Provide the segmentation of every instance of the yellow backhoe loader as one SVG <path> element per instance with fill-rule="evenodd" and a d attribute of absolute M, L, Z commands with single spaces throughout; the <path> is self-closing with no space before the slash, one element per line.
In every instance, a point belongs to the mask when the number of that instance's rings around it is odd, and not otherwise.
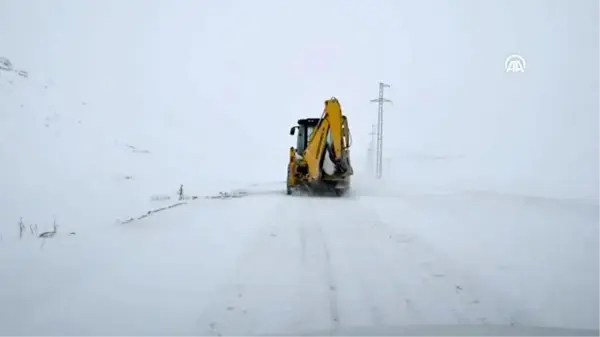
<path fill-rule="evenodd" d="M 321 118 L 313 118 L 299 119 L 297 125 L 290 128 L 290 135 L 296 135 L 296 148 L 291 147 L 287 174 L 287 194 L 291 195 L 296 191 L 303 191 L 313 194 L 324 194 L 332 191 L 338 196 L 344 195 L 349 190 L 353 169 L 350 162 L 350 153 L 351 137 L 347 117 L 343 115 L 341 105 L 335 97 L 325 101 L 325 107 Z"/>

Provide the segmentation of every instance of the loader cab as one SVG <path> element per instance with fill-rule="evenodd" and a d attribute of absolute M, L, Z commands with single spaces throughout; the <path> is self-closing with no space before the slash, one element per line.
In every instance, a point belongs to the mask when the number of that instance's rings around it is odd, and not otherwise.
<path fill-rule="evenodd" d="M 311 118 L 307 119 L 302 119 L 298 120 L 298 125 L 294 126 L 290 129 L 290 135 L 296 135 L 297 140 L 296 149 L 297 153 L 302 153 L 306 148 L 309 139 L 312 134 L 319 123 L 320 119 L 316 118 Z"/>

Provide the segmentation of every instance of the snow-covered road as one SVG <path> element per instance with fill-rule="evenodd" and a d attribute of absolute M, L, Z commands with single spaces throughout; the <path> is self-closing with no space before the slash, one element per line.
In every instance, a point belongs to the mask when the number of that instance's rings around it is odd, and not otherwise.
<path fill-rule="evenodd" d="M 274 209 L 264 218 L 264 224 L 247 244 L 248 250 L 237 262 L 236 268 L 225 286 L 219 287 L 201 319 L 218 332 L 230 334 L 288 333 L 292 331 L 335 331 L 342 326 L 391 326 L 418 324 L 458 324 L 481 323 L 490 320 L 510 323 L 509 319 L 496 312 L 493 303 L 482 303 L 472 289 L 465 288 L 461 273 L 443 266 L 444 259 L 426 246 L 412 233 L 401 226 L 395 228 L 384 221 L 360 199 L 343 200 L 326 198 L 288 198 L 274 202 Z"/>
<path fill-rule="evenodd" d="M 0 325 L 2 334 L 123 334 L 127 335 L 234 334 L 301 334 L 315 331 L 332 332 L 358 326 L 390 326 L 460 324 L 515 324 L 588 328 L 598 328 L 598 207 L 539 199 L 461 194 L 427 194 L 390 197 L 354 196 L 345 199 L 294 197 L 268 193 L 227 200 L 198 200 L 126 225 L 112 225 L 53 238 L 41 249 L 39 239 L 0 244 L 0 263 L 3 267 L 0 283 L 0 303 L 14 303 L 0 306 Z"/>

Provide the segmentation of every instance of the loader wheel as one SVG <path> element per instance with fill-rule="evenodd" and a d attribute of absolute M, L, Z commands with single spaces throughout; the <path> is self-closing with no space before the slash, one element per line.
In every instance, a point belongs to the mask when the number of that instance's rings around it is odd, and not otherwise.
<path fill-rule="evenodd" d="M 344 187 L 346 188 L 337 189 L 336 187 L 335 192 L 336 196 L 341 197 L 346 196 L 347 192 L 348 192 L 348 188 Z"/>
<path fill-rule="evenodd" d="M 292 195 L 292 188 L 290 184 L 290 165 L 288 165 L 287 173 L 286 186 L 286 194 L 288 195 Z"/>

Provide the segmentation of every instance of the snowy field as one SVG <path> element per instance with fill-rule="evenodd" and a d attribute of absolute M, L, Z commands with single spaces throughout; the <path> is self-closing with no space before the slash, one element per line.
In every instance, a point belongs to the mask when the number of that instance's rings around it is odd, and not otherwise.
<path fill-rule="evenodd" d="M 288 197 L 278 188 L 261 187 L 255 187 L 248 196 L 237 199 L 198 200 L 121 226 L 109 222 L 83 226 L 72 223 L 47 242 L 29 235 L 18 241 L 15 225 L 0 246 L 0 263 L 3 267 L 0 320 L 3 334 L 140 335 L 222 334 L 226 335 L 257 334 L 331 333 L 348 328 L 452 324 L 489 324 L 587 328 L 595 328 L 598 323 L 598 207 L 551 200 L 485 195 L 427 193 L 389 197 L 351 195 L 348 199 Z"/>
<path fill-rule="evenodd" d="M 598 77 L 598 51 L 586 52 L 589 27 L 597 27 L 598 4 L 584 1 L 545 8 L 544 1 L 471 3 L 443 4 L 434 15 L 425 2 L 369 3 L 307 2 L 303 8 L 265 2 L 233 2 L 210 8 L 193 1 L 104 1 L 100 2 L 8 0 L 6 11 L 0 11 L 0 55 L 13 63 L 0 65 L 0 335 L 182 335 L 347 334 L 358 329 L 368 336 L 386 328 L 422 326 L 439 329 L 429 334 L 449 333 L 448 327 L 539 327 L 599 330 Z M 348 116 L 353 136 L 352 158 L 356 173 L 351 194 L 345 198 L 286 196 L 284 182 L 290 144 L 289 128 L 298 118 L 319 116 L 324 98 L 338 96 Z M 369 102 L 380 79 L 395 81 L 388 94 L 395 102 L 386 118 L 385 179 L 374 181 L 364 168 L 374 108 Z M 503 73 L 504 56 L 516 49 L 526 53 L 531 67 L 519 78 Z M 384 59 L 375 48 L 391 37 L 399 41 Z M 374 26 L 364 15 L 373 5 L 386 14 Z M 520 40 L 514 40 L 509 29 L 521 30 Z M 324 25 L 335 11 L 337 24 Z M 255 20 L 267 11 L 278 13 Z M 377 38 L 379 29 L 391 34 Z M 461 25 L 477 28 L 465 32 Z M 144 16 L 135 15 L 144 5 Z"/>

